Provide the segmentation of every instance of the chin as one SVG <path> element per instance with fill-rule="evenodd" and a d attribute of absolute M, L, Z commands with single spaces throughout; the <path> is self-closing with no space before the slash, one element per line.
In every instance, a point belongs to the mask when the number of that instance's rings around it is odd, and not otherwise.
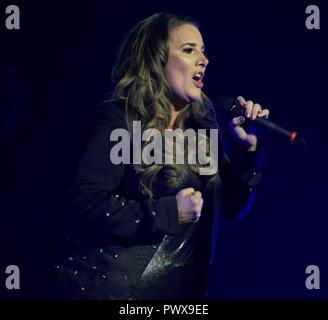
<path fill-rule="evenodd" d="M 190 97 L 190 103 L 200 102 L 202 101 L 202 97 L 201 94 L 197 94 L 199 95 L 194 95 Z"/>
<path fill-rule="evenodd" d="M 202 97 L 200 91 L 198 94 L 194 93 L 189 95 L 179 96 L 181 97 L 176 96 L 173 100 L 173 104 L 176 106 L 183 107 L 189 104 L 190 104 L 202 101 Z"/>

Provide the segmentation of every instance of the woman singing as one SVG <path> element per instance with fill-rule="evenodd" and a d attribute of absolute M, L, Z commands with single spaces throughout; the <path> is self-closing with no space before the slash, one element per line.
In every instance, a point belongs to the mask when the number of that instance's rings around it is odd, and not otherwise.
<path fill-rule="evenodd" d="M 205 145 L 198 146 L 196 153 L 207 152 L 210 145 L 210 129 L 220 132 L 214 107 L 202 91 L 204 78 L 209 61 L 206 55 L 203 40 L 197 23 L 189 18 L 163 13 L 157 13 L 140 22 L 129 31 L 120 47 L 112 74 L 115 88 L 111 97 L 97 106 L 92 115 L 92 125 L 84 146 L 70 194 L 72 199 L 73 230 L 67 256 L 57 268 L 62 296 L 69 299 L 200 299 L 205 298 L 208 272 L 216 246 L 219 217 L 223 214 L 237 216 L 244 210 L 258 182 L 259 172 L 258 161 L 261 154 L 257 135 L 247 130 L 245 118 L 248 124 L 258 117 L 268 118 L 269 110 L 238 96 L 237 101 L 244 110 L 244 116 L 226 120 L 229 131 L 229 149 L 223 148 L 226 144 L 218 133 L 218 145 L 217 170 L 208 174 L 200 174 L 207 165 L 189 162 L 187 146 L 183 144 L 177 151 L 186 150 L 184 163 L 174 163 L 137 161 L 134 142 L 140 140 L 141 151 L 145 151 L 151 141 L 141 141 L 134 131 L 135 123 L 139 123 L 142 135 L 148 129 L 155 129 L 163 135 L 169 129 L 194 130 L 205 129 Z M 124 129 L 130 136 L 129 140 L 112 139 L 116 129 Z M 112 157 L 119 142 L 122 147 L 122 157 L 129 160 L 119 163 Z"/>

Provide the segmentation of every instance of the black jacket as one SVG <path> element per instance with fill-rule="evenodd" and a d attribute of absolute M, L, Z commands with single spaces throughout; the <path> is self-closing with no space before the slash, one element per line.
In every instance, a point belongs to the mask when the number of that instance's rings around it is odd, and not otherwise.
<path fill-rule="evenodd" d="M 131 165 L 113 164 L 110 160 L 110 151 L 117 141 L 110 141 L 110 133 L 119 128 L 127 129 L 124 104 L 113 101 L 108 101 L 98 106 L 92 116 L 92 126 L 86 140 L 78 166 L 74 183 L 69 191 L 72 201 L 73 231 L 69 241 L 68 250 L 63 262 L 57 266 L 59 278 L 58 283 L 64 297 L 71 299 L 157 299 L 202 298 L 206 289 L 206 278 L 209 262 L 215 251 L 219 213 L 236 216 L 242 212 L 259 180 L 259 152 L 245 152 L 237 147 L 230 150 L 230 157 L 224 155 L 219 170 L 218 179 L 210 190 L 203 188 L 203 192 L 206 204 L 202 210 L 208 213 L 203 215 L 198 223 L 179 224 L 175 194 L 184 187 L 202 188 L 198 180 L 193 182 L 191 174 L 187 172 L 178 189 L 155 199 L 149 199 L 138 190 L 139 178 Z M 216 122 L 208 122 L 207 127 L 217 127 Z M 193 281 L 196 273 L 200 274 L 198 282 Z"/>

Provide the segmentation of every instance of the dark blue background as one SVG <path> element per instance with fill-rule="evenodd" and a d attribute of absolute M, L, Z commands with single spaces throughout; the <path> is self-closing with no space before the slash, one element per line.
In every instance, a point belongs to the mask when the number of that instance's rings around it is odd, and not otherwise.
<path fill-rule="evenodd" d="M 321 1 L 268 2 L 208 1 L 165 1 L 90 1 L 66 2 L 62 1 L 18 2 L 21 12 L 21 30 L 5 30 L 5 9 L 12 1 L 0 5 L 1 54 L 0 63 L 1 150 L 0 157 L 1 183 L 0 214 L 0 288 L 6 299 L 51 297 L 51 266 L 57 258 L 66 219 L 65 191 L 72 178 L 83 133 L 87 113 L 110 87 L 110 74 L 117 48 L 127 30 L 138 21 L 160 10 L 194 16 L 199 20 L 210 59 L 204 90 L 214 101 L 221 95 L 234 97 L 242 95 L 270 108 L 272 120 L 294 130 L 299 130 L 308 142 L 306 150 L 294 150 L 282 141 L 270 136 L 266 137 L 266 154 L 265 173 L 250 215 L 242 221 L 229 223 L 221 230 L 218 260 L 212 278 L 211 297 L 219 299 L 328 299 L 327 226 L 327 121 L 327 51 L 326 47 L 328 12 Z M 21 269 L 21 291 L 8 291 L 4 290 L 5 266 L 16 263 Z M 307 30 L 305 26 L 305 7 L 310 4 L 318 4 L 321 10 L 321 30 Z M 305 267 L 312 264 L 318 265 L 321 272 L 321 290 L 307 290 L 305 286 Z"/>

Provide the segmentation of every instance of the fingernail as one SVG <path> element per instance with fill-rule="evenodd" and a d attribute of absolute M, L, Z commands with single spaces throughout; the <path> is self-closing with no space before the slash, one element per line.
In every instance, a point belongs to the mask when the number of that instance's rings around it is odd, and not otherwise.
<path fill-rule="evenodd" d="M 256 116 L 254 115 L 253 114 L 252 119 L 255 120 Z"/>

